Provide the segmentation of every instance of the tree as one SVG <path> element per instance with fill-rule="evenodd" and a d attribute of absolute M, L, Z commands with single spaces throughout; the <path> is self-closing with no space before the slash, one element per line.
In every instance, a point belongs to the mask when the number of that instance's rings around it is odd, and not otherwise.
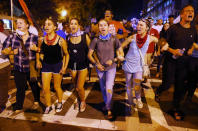
<path fill-rule="evenodd" d="M 95 17 L 98 19 L 103 17 L 104 16 L 104 12 L 107 7 L 108 3 L 107 0 L 64 0 L 24 0 L 34 19 L 37 20 L 41 21 L 48 17 L 50 15 L 58 18 L 61 9 L 66 9 L 68 13 L 68 17 L 76 17 L 78 18 L 85 24 L 89 22 L 91 17 Z M 1 2 L 0 6 L 1 10 L 0 13 L 7 13 L 9 16 L 10 14 L 10 4 L 10 0 L 1 0 Z M 19 0 L 13 0 L 15 6 L 22 10 L 22 9 L 18 1 Z"/>
<path fill-rule="evenodd" d="M 80 20 L 83 24 L 87 24 L 90 20 L 91 17 L 97 17 L 98 19 L 104 16 L 104 12 L 107 7 L 108 3 L 107 0 L 65 0 L 64 2 L 61 0 L 53 0 L 56 4 L 57 2 L 57 8 L 59 9 L 63 9 L 63 8 L 67 10 L 68 12 L 69 17 L 76 17 L 80 19 Z"/>

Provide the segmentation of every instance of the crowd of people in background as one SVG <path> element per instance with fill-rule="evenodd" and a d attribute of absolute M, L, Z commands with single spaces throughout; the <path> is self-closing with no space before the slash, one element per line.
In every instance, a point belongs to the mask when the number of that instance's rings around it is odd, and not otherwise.
<path fill-rule="evenodd" d="M 16 87 L 16 102 L 12 104 L 13 110 L 17 112 L 22 111 L 25 97 L 25 91 L 28 85 L 31 87 L 34 98 L 32 109 L 38 109 L 41 103 L 40 98 L 40 90 L 44 91 L 45 104 L 46 108 L 43 112 L 48 115 L 53 109 L 50 90 L 51 86 L 52 79 L 58 100 L 54 110 L 60 113 L 64 106 L 62 102 L 63 96 L 63 91 L 61 87 L 62 78 L 68 68 L 77 97 L 76 109 L 83 113 L 86 109 L 86 103 L 84 86 L 90 64 L 96 69 L 104 102 L 103 110 L 105 111 L 108 119 L 113 119 L 112 97 L 115 77 L 116 77 L 116 70 L 123 70 L 125 75 L 128 100 L 131 110 L 135 108 L 143 108 L 143 103 L 141 99 L 141 95 L 142 87 L 147 88 L 153 88 L 148 80 L 151 77 L 148 72 L 145 76 L 145 71 L 154 65 L 155 60 L 157 60 L 157 68 L 155 77 L 160 79 L 160 68 L 162 64 L 162 84 L 156 89 L 155 96 L 155 101 L 160 102 L 160 97 L 164 91 L 170 88 L 173 83 L 174 86 L 173 105 L 169 112 L 176 120 L 182 120 L 185 115 L 181 108 L 181 102 L 184 98 L 185 94 L 187 93 L 186 101 L 191 102 L 198 82 L 198 39 L 197 35 L 198 29 L 198 16 L 195 15 L 194 9 L 190 4 L 181 9 L 180 15 L 181 19 L 179 23 L 173 24 L 174 16 L 170 15 L 167 21 L 150 17 L 138 20 L 128 21 L 124 22 L 113 20 L 114 13 L 109 9 L 104 12 L 104 18 L 98 21 L 95 18 L 91 20 L 91 24 L 83 27 L 80 20 L 76 18 L 72 18 L 67 22 L 63 22 L 61 30 L 58 28 L 57 19 L 51 16 L 46 19 L 42 29 L 35 34 L 29 30 L 30 25 L 26 17 L 18 17 L 16 21 L 16 31 L 12 33 L 6 33 L 2 27 L 2 21 L 0 21 L 0 41 L 1 45 L 0 56 L 0 82 L 4 82 L 1 87 L 0 92 L 0 113 L 6 108 L 6 102 L 8 98 L 8 84 L 12 65 L 13 74 Z M 41 81 L 37 78 L 39 69 L 41 74 Z M 9 59 L 10 55 L 14 56 L 13 60 Z M 195 16 L 195 21 L 193 22 Z"/>

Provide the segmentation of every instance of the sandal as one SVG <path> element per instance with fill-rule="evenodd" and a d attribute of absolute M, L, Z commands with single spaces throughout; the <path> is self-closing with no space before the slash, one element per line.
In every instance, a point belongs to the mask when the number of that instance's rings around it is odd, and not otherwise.
<path fill-rule="evenodd" d="M 182 111 L 176 110 L 170 110 L 169 113 L 176 121 L 180 121 L 184 119 L 184 113 Z"/>
<path fill-rule="evenodd" d="M 107 119 L 110 120 L 113 118 L 112 112 L 109 110 L 107 112 Z"/>
<path fill-rule="evenodd" d="M 155 100 L 156 102 L 160 102 L 160 96 L 157 92 L 155 95 Z"/>

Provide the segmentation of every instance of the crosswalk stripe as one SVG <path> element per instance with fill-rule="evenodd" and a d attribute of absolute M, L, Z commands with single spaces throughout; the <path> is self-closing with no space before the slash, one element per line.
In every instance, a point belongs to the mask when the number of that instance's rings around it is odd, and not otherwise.
<path fill-rule="evenodd" d="M 152 88 L 148 89 L 144 89 L 143 92 L 143 99 L 145 111 L 146 114 L 144 114 L 140 115 L 141 110 L 138 110 L 138 112 L 136 112 L 131 116 L 127 116 L 125 117 L 125 121 L 115 121 L 111 122 L 107 120 L 96 119 L 90 118 L 86 118 L 78 117 L 78 111 L 73 109 L 75 108 L 73 106 L 76 99 L 74 92 L 70 92 L 66 91 L 63 96 L 63 99 L 66 105 L 67 105 L 67 109 L 61 113 L 43 114 L 29 113 L 25 113 L 23 112 L 15 116 L 13 119 L 28 120 L 32 121 L 45 122 L 59 124 L 67 124 L 76 126 L 80 126 L 93 128 L 97 128 L 111 130 L 127 130 L 131 129 L 136 130 L 152 129 L 153 131 L 153 126 L 157 130 L 159 127 L 165 130 L 184 131 L 189 130 L 193 130 L 193 129 L 182 127 L 172 126 L 168 125 L 167 121 L 165 118 L 164 114 L 160 108 L 159 104 L 155 102 L 154 97 L 154 92 Z M 115 93 L 114 98 L 114 100 L 122 101 L 127 99 L 126 92 L 125 93 L 124 91 L 125 95 L 124 97 L 123 94 Z M 5 110 L 4 112 L 0 114 L 0 117 L 9 118 L 14 113 L 10 110 Z M 86 91 L 85 89 L 86 96 L 85 94 L 86 99 L 91 92 L 94 86 L 90 86 Z M 162 80 L 154 79 L 149 79 L 149 82 L 158 83 L 162 82 L 160 81 Z M 29 98 L 30 92 L 32 91 L 26 91 L 26 97 Z M 91 79 L 92 82 L 97 81 L 99 80 L 96 76 L 95 78 Z M 124 81 L 124 78 L 118 80 L 121 85 L 125 85 L 120 81 Z M 16 92 L 16 90 L 12 89 L 14 90 L 10 90 L 10 94 L 12 94 Z M 53 94 L 52 96 L 54 100 L 55 98 L 55 93 L 51 93 Z M 122 89 L 118 89 L 116 90 L 121 92 L 124 90 Z M 9 100 L 14 101 L 15 97 L 13 97 Z M 198 96 L 198 94 L 196 91 L 195 95 Z M 147 122 L 149 118 L 151 122 Z M 135 125 L 140 125 L 138 126 L 133 126 Z M 147 121 L 143 120 L 147 119 Z M 56 101 L 53 102 L 56 103 Z M 126 103 L 125 100 L 124 103 Z"/>

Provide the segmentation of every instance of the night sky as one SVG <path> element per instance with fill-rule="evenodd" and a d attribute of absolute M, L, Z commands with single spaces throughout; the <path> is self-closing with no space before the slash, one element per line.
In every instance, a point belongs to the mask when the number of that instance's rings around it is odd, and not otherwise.
<path fill-rule="evenodd" d="M 140 12 L 143 8 L 143 0 L 103 0 L 106 1 L 104 6 L 104 4 L 96 8 L 100 11 L 102 11 L 101 16 L 98 17 L 104 17 L 104 9 L 101 8 L 104 8 L 106 5 L 106 8 L 109 8 L 113 10 L 114 15 L 114 19 L 119 20 L 123 19 L 124 18 L 129 20 L 130 19 L 136 17 L 136 18 L 140 18 Z M 43 5 L 43 1 L 45 0 L 37 0 L 38 2 L 33 1 L 35 0 L 24 0 L 29 8 L 33 8 L 35 9 L 34 5 L 30 6 L 31 3 L 42 3 L 41 6 Z M 20 5 L 19 4 L 18 0 L 13 0 L 15 5 L 21 9 Z M 9 4 L 10 4 L 9 0 L 0 0 L 1 1 L 8 3 L 5 7 L 7 7 L 6 8 L 10 6 Z M 61 0 L 57 0 L 61 2 L 63 1 Z M 46 9 L 49 6 L 45 6 Z M 48 0 L 51 1 L 53 0 Z M 50 6 L 49 8 L 51 9 Z"/>
<path fill-rule="evenodd" d="M 125 18 L 129 19 L 134 18 L 132 17 L 140 18 L 140 12 L 143 8 L 143 0 L 108 0 L 109 3 L 114 13 L 115 19 Z"/>

